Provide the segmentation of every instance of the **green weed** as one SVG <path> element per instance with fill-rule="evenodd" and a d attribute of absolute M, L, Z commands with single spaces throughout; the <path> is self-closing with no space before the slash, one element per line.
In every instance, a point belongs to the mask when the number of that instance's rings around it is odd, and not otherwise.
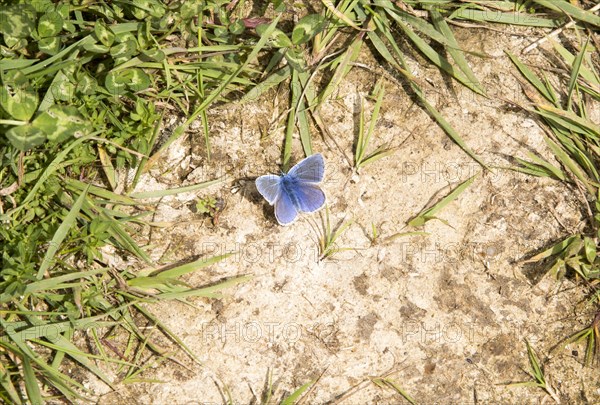
<path fill-rule="evenodd" d="M 384 93 L 383 81 L 380 80 L 375 87 L 373 94 L 373 98 L 375 98 L 375 103 L 368 128 L 365 133 L 365 120 L 364 107 L 361 101 L 360 120 L 358 130 L 358 136 L 355 144 L 354 163 L 355 168 L 357 171 L 363 166 L 384 157 L 391 155 L 394 151 L 385 145 L 381 145 L 371 152 L 367 154 L 367 149 L 373 135 L 383 99 Z"/>
<path fill-rule="evenodd" d="M 534 381 L 530 381 L 506 384 L 509 386 L 516 387 L 535 387 L 543 389 L 549 395 L 554 399 L 556 403 L 560 403 L 560 400 L 547 378 L 543 367 L 540 363 L 538 357 L 530 345 L 528 341 L 526 342 L 528 357 L 531 370 L 528 374 L 532 377 Z"/>
<path fill-rule="evenodd" d="M 354 248 L 344 247 L 338 247 L 336 242 L 341 235 L 352 225 L 352 221 L 345 222 L 343 221 L 333 228 L 330 220 L 328 207 L 326 205 L 325 210 L 325 215 L 321 214 L 321 224 L 314 227 L 318 237 L 319 260 L 322 260 L 342 251 L 352 250 Z"/>

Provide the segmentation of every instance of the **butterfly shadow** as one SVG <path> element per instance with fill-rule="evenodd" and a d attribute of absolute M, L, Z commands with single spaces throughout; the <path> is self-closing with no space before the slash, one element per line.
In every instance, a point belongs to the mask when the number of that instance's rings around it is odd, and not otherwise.
<path fill-rule="evenodd" d="M 269 225 L 273 226 L 277 225 L 272 206 L 269 205 L 260 194 L 255 183 L 257 177 L 253 176 L 248 176 L 235 179 L 231 188 L 231 192 L 235 195 L 238 194 L 240 199 L 245 200 L 251 204 L 262 208 L 263 217 L 268 220 Z"/>

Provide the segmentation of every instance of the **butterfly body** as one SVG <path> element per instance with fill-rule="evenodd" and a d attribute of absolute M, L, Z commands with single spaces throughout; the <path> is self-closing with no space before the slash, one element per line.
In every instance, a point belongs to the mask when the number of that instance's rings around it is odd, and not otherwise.
<path fill-rule="evenodd" d="M 325 203 L 325 195 L 318 185 L 324 178 L 324 160 L 321 154 L 316 154 L 303 159 L 287 173 L 280 176 L 274 175 L 259 176 L 256 181 L 257 189 L 270 204 L 275 206 L 275 215 L 280 225 L 288 225 L 295 221 L 299 212 L 313 212 L 323 207 Z"/>

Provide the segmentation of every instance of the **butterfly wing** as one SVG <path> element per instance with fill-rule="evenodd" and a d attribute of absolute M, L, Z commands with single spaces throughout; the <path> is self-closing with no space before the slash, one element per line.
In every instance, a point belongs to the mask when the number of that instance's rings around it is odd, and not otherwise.
<path fill-rule="evenodd" d="M 287 174 L 301 183 L 318 183 L 323 181 L 325 165 L 323 156 L 320 154 L 314 154 L 297 163 Z"/>
<path fill-rule="evenodd" d="M 278 198 L 281 193 L 281 177 L 276 175 L 264 175 L 257 178 L 255 182 L 257 189 L 262 196 L 272 205 L 276 202 Z"/>
<path fill-rule="evenodd" d="M 326 198 L 324 193 L 317 185 L 309 183 L 298 183 L 294 189 L 295 195 L 297 199 L 298 205 L 299 210 L 303 212 L 314 212 L 318 210 L 324 206 Z"/>
<path fill-rule="evenodd" d="M 294 204 L 292 200 L 288 194 L 285 190 L 281 190 L 277 199 L 275 203 L 275 214 L 276 218 L 280 225 L 286 225 L 290 224 L 295 221 L 298 214 L 298 210 Z"/>

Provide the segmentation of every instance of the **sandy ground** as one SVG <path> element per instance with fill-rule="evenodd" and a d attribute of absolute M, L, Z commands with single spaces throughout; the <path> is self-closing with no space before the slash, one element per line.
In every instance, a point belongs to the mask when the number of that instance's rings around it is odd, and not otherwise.
<path fill-rule="evenodd" d="M 227 260 L 185 278 L 189 284 L 200 286 L 227 277 L 250 273 L 253 280 L 227 290 L 224 299 L 166 303 L 150 307 L 203 361 L 200 366 L 181 353 L 176 356 L 184 365 L 169 363 L 148 371 L 142 377 L 162 380 L 159 384 L 122 385 L 113 393 L 98 385 L 99 403 L 222 403 L 227 390 L 236 404 L 260 401 L 270 369 L 276 386 L 275 400 L 320 377 L 304 403 L 405 403 L 400 395 L 370 383 L 368 377 L 387 375 L 420 403 L 552 403 L 542 389 L 506 387 L 503 383 L 530 380 L 525 340 L 529 341 L 542 357 L 553 388 L 564 403 L 600 402 L 600 386 L 595 372 L 582 366 L 584 347 L 571 347 L 546 358 L 552 345 L 584 326 L 591 316 L 577 318 L 574 306 L 582 297 L 571 282 L 558 283 L 542 275 L 544 268 L 524 265 L 519 260 L 584 226 L 579 195 L 562 184 L 501 169 L 509 165 L 511 156 L 526 158 L 529 151 L 549 157 L 538 122 L 526 113 L 511 107 L 500 98 L 525 100 L 504 49 L 518 54 L 529 42 L 527 30 L 505 32 L 456 31 L 463 48 L 486 54 L 488 58 L 469 57 L 472 67 L 491 96 L 488 100 L 443 77 L 417 57 L 412 62 L 414 75 L 430 83 L 429 98 L 476 153 L 496 169 L 487 173 L 455 145 L 395 80 L 387 81 L 385 98 L 372 147 L 389 142 L 397 152 L 354 173 L 350 165 L 353 140 L 357 132 L 359 99 L 369 95 L 382 69 L 366 47 L 359 61 L 370 69 L 355 67 L 320 113 L 332 137 L 323 137 L 314 129 L 314 150 L 323 154 L 327 162 L 324 186 L 332 225 L 353 221 L 337 242 L 339 248 L 351 248 L 320 261 L 317 242 L 324 213 L 306 215 L 290 227 L 278 226 L 271 208 L 256 191 L 252 178 L 267 173 L 279 173 L 283 134 L 279 129 L 262 138 L 265 129 L 277 127 L 276 117 L 286 109 L 287 93 L 283 87 L 252 104 L 222 106 L 211 111 L 212 160 L 208 163 L 199 126 L 194 126 L 187 137 L 174 144 L 163 162 L 147 176 L 140 189 L 154 189 L 198 183 L 228 173 L 235 180 L 197 192 L 161 200 L 153 220 L 176 222 L 173 227 L 144 234 L 158 263 L 237 251 Z M 448 223 L 433 220 L 417 230 L 404 226 L 414 215 L 476 173 L 474 184 L 438 215 Z M 226 205 L 216 224 L 189 208 L 199 197 L 223 198 Z M 401 237 L 385 243 L 384 239 L 396 233 L 419 230 L 428 234 Z M 381 235 L 374 243 L 370 240 L 373 223 Z M 544 59 L 534 51 L 527 60 L 537 64 Z M 303 158 L 297 139 L 293 161 Z"/>

